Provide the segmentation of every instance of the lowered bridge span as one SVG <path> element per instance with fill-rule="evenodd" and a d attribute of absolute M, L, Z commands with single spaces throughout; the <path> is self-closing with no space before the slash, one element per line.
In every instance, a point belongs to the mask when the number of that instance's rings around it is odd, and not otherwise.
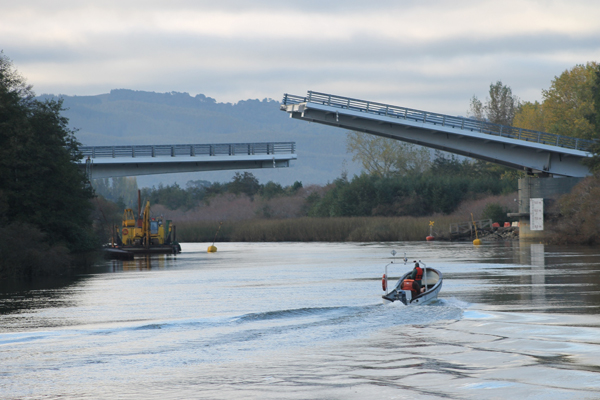
<path fill-rule="evenodd" d="M 589 151 L 593 141 L 500 125 L 468 118 L 452 116 L 317 92 L 309 91 L 307 97 L 285 94 L 281 110 L 288 112 L 292 118 L 368 133 L 491 162 L 542 176 L 584 177 L 590 174 L 589 169 L 580 162 L 591 155 Z"/>
<path fill-rule="evenodd" d="M 174 173 L 205 171 L 290 167 L 290 161 L 297 159 L 295 142 L 269 142 L 265 143 L 196 144 L 158 145 L 119 146 L 83 146 L 79 148 L 83 158 L 80 163 L 81 168 L 85 168 L 89 179 Z"/>

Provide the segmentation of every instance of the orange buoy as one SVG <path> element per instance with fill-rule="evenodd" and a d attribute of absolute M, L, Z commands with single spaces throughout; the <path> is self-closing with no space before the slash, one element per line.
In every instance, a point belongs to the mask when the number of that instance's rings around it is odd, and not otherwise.
<path fill-rule="evenodd" d="M 428 241 L 432 241 L 434 240 L 434 236 L 430 236 L 432 235 L 426 237 L 427 242 Z"/>
<path fill-rule="evenodd" d="M 383 291 L 386 291 L 387 287 L 387 281 L 386 276 L 384 273 L 382 280 L 382 287 Z"/>

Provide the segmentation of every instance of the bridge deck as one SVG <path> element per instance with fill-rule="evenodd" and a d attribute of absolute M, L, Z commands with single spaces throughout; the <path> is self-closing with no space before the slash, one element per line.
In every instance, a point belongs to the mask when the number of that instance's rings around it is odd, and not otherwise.
<path fill-rule="evenodd" d="M 283 105 L 307 103 L 321 104 L 336 108 L 349 110 L 376 115 L 419 122 L 436 126 L 458 128 L 462 130 L 544 144 L 566 148 L 587 151 L 593 145 L 595 141 L 576 138 L 531 130 L 496 124 L 484 121 L 435 113 L 375 102 L 316 92 L 310 91 L 306 97 L 284 94 Z"/>
<path fill-rule="evenodd" d="M 594 141 L 500 125 L 468 118 L 447 115 L 323 93 L 309 91 L 306 97 L 285 94 L 281 108 L 293 118 L 386 137 L 487 161 L 537 174 L 582 177 L 590 174 L 589 170 L 580 161 L 590 155 L 589 150 Z"/>
<path fill-rule="evenodd" d="M 86 168 L 91 179 L 126 176 L 203 171 L 240 169 L 273 168 L 289 167 L 289 161 L 297 159 L 295 142 L 266 142 L 262 143 L 199 144 L 149 145 L 115 146 L 80 146 L 80 151 L 84 157 L 81 162 L 81 166 Z"/>
<path fill-rule="evenodd" d="M 221 144 L 186 144 L 164 145 L 142 145 L 120 146 L 84 146 L 80 147 L 80 151 L 85 158 L 89 157 L 94 158 L 149 157 L 208 156 L 227 155 L 232 156 L 245 154 L 252 155 L 295 154 L 295 142 L 269 142 L 267 143 L 243 143 Z"/>

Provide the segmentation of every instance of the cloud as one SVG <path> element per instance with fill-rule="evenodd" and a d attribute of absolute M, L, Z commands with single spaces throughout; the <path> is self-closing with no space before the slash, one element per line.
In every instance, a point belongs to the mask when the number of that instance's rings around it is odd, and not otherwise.
<path fill-rule="evenodd" d="M 527 100 L 539 99 L 541 89 L 548 87 L 552 78 L 576 64 L 600 59 L 600 27 L 597 23 L 600 5 L 591 1 L 505 1 L 418 1 L 343 2 L 205 1 L 177 0 L 169 2 L 123 0 L 98 3 L 29 1 L 5 6 L 0 17 L 0 31 L 5 52 L 38 93 L 93 94 L 104 93 L 114 88 L 202 93 L 225 102 L 249 98 L 280 98 L 284 92 L 302 94 L 311 89 L 452 114 L 463 114 L 473 93 L 483 98 L 491 81 L 501 80 L 512 87 L 514 93 Z"/>

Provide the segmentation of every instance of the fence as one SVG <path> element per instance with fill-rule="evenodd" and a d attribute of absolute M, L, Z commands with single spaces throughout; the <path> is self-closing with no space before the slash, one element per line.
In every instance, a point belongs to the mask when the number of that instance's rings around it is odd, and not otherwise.
<path fill-rule="evenodd" d="M 222 144 L 188 144 L 166 145 L 144 145 L 122 146 L 83 146 L 78 149 L 85 158 L 89 157 L 93 158 L 142 157 L 160 157 L 195 156 L 250 155 L 295 154 L 295 142 L 270 142 L 268 143 L 244 143 Z"/>
<path fill-rule="evenodd" d="M 450 236 L 460 236 L 465 235 L 468 233 L 472 236 L 474 236 L 474 223 L 476 226 L 478 231 L 487 229 L 492 230 L 492 219 L 485 219 L 483 220 L 471 221 L 460 223 L 454 223 L 449 225 L 449 230 Z"/>

